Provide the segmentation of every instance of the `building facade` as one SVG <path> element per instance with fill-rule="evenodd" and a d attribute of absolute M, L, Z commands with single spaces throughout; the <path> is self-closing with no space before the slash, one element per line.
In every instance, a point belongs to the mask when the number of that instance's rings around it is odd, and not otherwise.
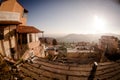
<path fill-rule="evenodd" d="M 111 36 L 101 36 L 101 39 L 99 39 L 99 48 L 104 51 L 107 47 L 109 50 L 115 49 L 118 49 L 119 47 L 119 41 L 117 37 Z"/>
<path fill-rule="evenodd" d="M 0 9 L 0 54 L 3 56 L 7 57 L 11 59 L 17 60 L 21 58 L 22 56 L 27 57 L 28 57 L 29 51 L 29 50 L 33 49 L 34 50 L 34 54 L 36 55 L 40 54 L 40 42 L 37 35 L 39 33 L 43 33 L 43 31 L 41 31 L 32 26 L 28 26 L 26 23 L 27 21 L 27 17 L 28 11 L 16 0 L 1 0 Z"/>

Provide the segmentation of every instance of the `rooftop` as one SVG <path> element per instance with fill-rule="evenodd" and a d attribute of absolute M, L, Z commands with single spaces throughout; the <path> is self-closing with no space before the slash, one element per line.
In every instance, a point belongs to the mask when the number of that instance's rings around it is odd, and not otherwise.
<path fill-rule="evenodd" d="M 20 33 L 43 33 L 43 31 L 41 31 L 36 28 L 32 26 L 18 26 L 17 28 L 17 32 Z"/>

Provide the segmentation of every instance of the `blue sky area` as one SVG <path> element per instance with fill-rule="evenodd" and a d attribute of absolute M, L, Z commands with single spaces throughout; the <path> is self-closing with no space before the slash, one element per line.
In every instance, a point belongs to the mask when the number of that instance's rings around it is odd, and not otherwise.
<path fill-rule="evenodd" d="M 45 31 L 46 34 L 68 34 L 72 33 L 83 34 L 89 34 L 106 33 L 115 33 L 120 34 L 120 5 L 117 0 L 19 0 L 22 5 L 29 11 L 28 18 L 28 25 L 32 25 L 40 29 L 41 30 Z"/>

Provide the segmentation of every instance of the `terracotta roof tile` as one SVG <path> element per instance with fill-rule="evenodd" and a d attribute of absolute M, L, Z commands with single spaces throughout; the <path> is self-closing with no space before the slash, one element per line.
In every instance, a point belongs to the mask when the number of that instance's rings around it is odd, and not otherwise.
<path fill-rule="evenodd" d="M 20 33 L 43 33 L 43 31 L 41 31 L 38 29 L 32 26 L 18 26 L 17 28 L 17 32 Z"/>

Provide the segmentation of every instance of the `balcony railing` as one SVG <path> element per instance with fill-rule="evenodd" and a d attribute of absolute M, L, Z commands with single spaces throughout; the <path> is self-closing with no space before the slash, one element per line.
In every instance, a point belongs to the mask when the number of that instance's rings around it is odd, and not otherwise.
<path fill-rule="evenodd" d="M 1 11 L 0 12 L 0 21 L 20 21 L 20 13 L 14 12 Z"/>

